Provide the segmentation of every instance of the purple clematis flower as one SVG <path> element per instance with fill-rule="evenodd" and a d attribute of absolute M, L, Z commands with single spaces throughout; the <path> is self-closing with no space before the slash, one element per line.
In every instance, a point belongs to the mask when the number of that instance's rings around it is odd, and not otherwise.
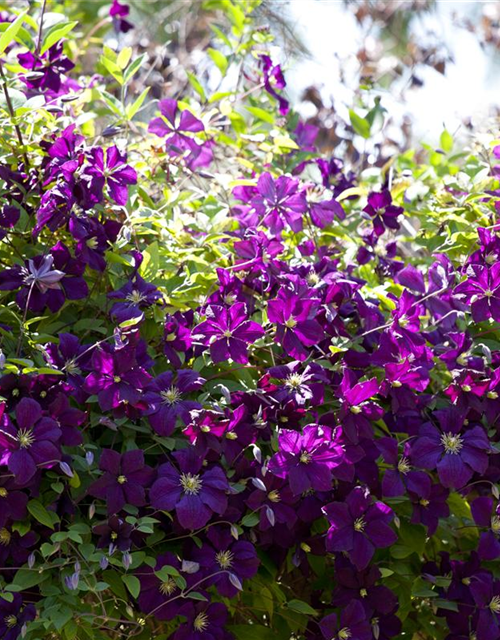
<path fill-rule="evenodd" d="M 109 11 L 109 14 L 112 19 L 113 24 L 115 31 L 125 33 L 129 31 L 133 28 L 133 24 L 129 22 L 126 18 L 130 14 L 130 9 L 129 5 L 120 3 L 119 0 L 113 0 L 112 4 Z"/>
<path fill-rule="evenodd" d="M 150 376 L 142 367 L 138 366 L 134 352 L 131 348 L 125 348 L 111 352 L 100 349 L 95 349 L 92 356 L 91 364 L 93 371 L 87 377 L 84 384 L 85 391 L 97 395 L 101 409 L 106 411 L 117 408 L 122 403 L 136 405 L 141 398 L 143 386 L 150 380 Z"/>
<path fill-rule="evenodd" d="M 8 521 L 22 521 L 27 515 L 27 509 L 28 495 L 20 490 L 20 486 L 15 481 L 12 477 L 6 477 L 0 478 L 0 528 L 4 528 Z"/>
<path fill-rule="evenodd" d="M 90 168 L 83 170 L 99 185 L 106 186 L 110 198 L 120 206 L 126 206 L 128 199 L 128 185 L 133 185 L 137 183 L 137 173 L 131 166 L 126 164 L 127 157 L 126 153 L 121 153 L 116 146 L 111 146 L 104 151 L 102 148 L 95 148 L 91 150 L 89 159 L 91 164 Z"/>
<path fill-rule="evenodd" d="M 471 511 L 475 524 L 482 528 L 487 528 L 487 531 L 481 531 L 478 549 L 479 558 L 486 560 L 494 560 L 500 557 L 500 504 L 494 502 L 492 498 L 485 496 L 480 496 L 473 501 L 471 505 Z"/>
<path fill-rule="evenodd" d="M 433 412 L 439 422 L 441 430 L 430 423 L 424 424 L 420 429 L 418 438 L 411 445 L 411 460 L 415 466 L 426 469 L 436 469 L 440 480 L 444 487 L 458 489 L 466 485 L 470 480 L 474 473 L 484 474 L 488 466 L 488 454 L 490 450 L 490 446 L 487 435 L 482 427 L 477 426 L 464 430 L 463 423 L 463 418 L 455 408 Z"/>
<path fill-rule="evenodd" d="M 178 102 L 173 99 L 166 99 L 159 102 L 160 117 L 155 118 L 149 123 L 148 131 L 160 137 L 165 138 L 167 152 L 174 156 L 185 155 L 188 166 L 194 169 L 201 159 L 201 164 L 209 164 L 212 155 L 209 148 L 198 144 L 194 137 L 198 133 L 204 132 L 205 128 L 201 120 L 197 119 L 187 108 L 179 114 Z M 200 158 L 200 154 L 208 156 Z"/>
<path fill-rule="evenodd" d="M 278 325 L 276 332 L 276 339 L 281 345 L 287 354 L 297 360 L 302 361 L 306 359 L 310 352 L 309 348 L 319 343 L 324 336 L 323 327 L 313 318 L 319 309 L 320 301 L 314 298 L 303 298 L 287 289 L 281 288 L 277 298 L 268 302 L 268 315 L 269 321 Z"/>
<path fill-rule="evenodd" d="M 163 567 L 171 567 L 180 574 L 182 568 L 179 559 L 173 554 L 169 552 L 158 556 L 154 568 L 145 565 L 138 570 L 136 574 L 140 582 L 141 587 L 138 602 L 141 611 L 148 614 L 152 614 L 159 620 L 170 620 L 179 615 L 187 615 L 191 610 L 192 603 L 183 601 L 178 598 L 181 591 L 176 581 L 171 575 L 161 578 L 158 575 Z M 187 583 L 194 582 L 193 578 L 200 579 L 200 574 L 186 574 L 185 578 Z"/>
<path fill-rule="evenodd" d="M 249 542 L 240 540 L 236 541 L 231 534 L 228 528 L 210 527 L 207 536 L 210 541 L 199 549 L 195 549 L 192 555 L 192 559 L 199 564 L 205 576 L 214 576 L 203 583 L 206 585 L 215 584 L 220 595 L 231 598 L 235 596 L 239 590 L 235 583 L 242 584 L 245 579 L 250 579 L 256 574 L 259 564 L 259 560 L 254 545 Z"/>
<path fill-rule="evenodd" d="M 63 54 L 63 42 L 59 41 L 51 47 L 42 55 L 34 54 L 30 51 L 18 55 L 19 64 L 29 72 L 19 77 L 26 85 L 30 91 L 28 93 L 45 93 L 50 97 L 59 95 L 65 92 L 67 81 L 63 80 L 64 76 L 74 67 L 74 63 Z"/>
<path fill-rule="evenodd" d="M 40 405 L 36 401 L 29 398 L 23 398 L 17 405 L 15 410 L 16 426 L 14 426 L 8 417 L 4 414 L 0 428 L 0 444 L 4 449 L 4 453 L 8 453 L 8 468 L 14 474 L 16 482 L 20 485 L 26 484 L 35 474 L 38 467 L 51 468 L 60 460 L 61 455 L 59 443 L 62 433 L 56 421 L 49 417 L 44 417 Z"/>
<path fill-rule="evenodd" d="M 471 581 L 470 588 L 474 600 L 479 612 L 476 629 L 475 628 L 477 640 L 497 640 L 500 636 L 500 581 L 495 579 L 490 574 L 482 575 L 477 579 Z"/>
<path fill-rule="evenodd" d="M 455 287 L 454 293 L 458 299 L 463 300 L 471 305 L 472 318 L 476 322 L 486 321 L 488 318 L 492 318 L 496 321 L 500 321 L 500 263 L 497 263 L 490 267 L 479 265 L 469 265 L 465 273 L 468 279 Z"/>
<path fill-rule="evenodd" d="M 165 511 L 176 510 L 176 514 L 179 524 L 186 529 L 194 530 L 205 526 L 214 512 L 221 515 L 226 511 L 227 503 L 226 491 L 230 488 L 224 473 L 220 467 L 214 466 L 201 473 L 202 461 L 196 454 L 193 449 L 186 449 L 172 453 L 179 466 L 179 470 L 170 463 L 162 464 L 158 470 L 158 478 L 150 489 L 150 499 L 153 507 Z"/>
<path fill-rule="evenodd" d="M 127 503 L 136 506 L 142 506 L 146 505 L 145 489 L 152 481 L 154 474 L 153 470 L 145 464 L 143 450 L 128 451 L 121 455 L 116 451 L 109 449 L 103 449 L 98 467 L 105 473 L 89 487 L 89 493 L 95 497 L 106 500 L 108 515 L 115 514 L 121 510 Z"/>
<path fill-rule="evenodd" d="M 24 605 L 22 596 L 18 593 L 14 593 L 11 603 L 7 599 L 0 598 L 0 637 L 4 640 L 17 640 L 24 635 L 23 629 L 25 624 L 35 619 L 36 615 L 36 610 L 33 604 Z"/>
<path fill-rule="evenodd" d="M 439 523 L 439 519 L 448 517 L 450 512 L 447 500 L 449 496 L 449 491 L 439 483 L 437 483 L 417 494 L 408 489 L 408 495 L 413 507 L 411 519 L 411 523 L 416 524 L 421 524 L 427 527 L 427 533 L 429 537 L 433 535 L 437 529 Z"/>
<path fill-rule="evenodd" d="M 412 470 L 409 459 L 410 453 L 410 447 L 409 443 L 405 443 L 403 454 L 400 458 L 398 455 L 398 443 L 396 439 L 385 437 L 376 440 L 376 444 L 380 451 L 385 462 L 394 467 L 385 471 L 382 483 L 382 495 L 389 497 L 403 496 L 407 490 L 412 491 L 418 494 L 423 495 L 430 491 L 431 483 L 430 477 L 423 472 Z"/>
<path fill-rule="evenodd" d="M 167 315 L 165 319 L 163 351 L 166 357 L 175 368 L 180 368 L 182 365 L 178 352 L 185 354 L 192 345 L 191 330 L 193 313 L 189 311 L 190 315 L 177 312 L 173 315 Z"/>
<path fill-rule="evenodd" d="M 264 81 L 264 86 L 267 92 L 278 101 L 280 115 L 284 116 L 288 114 L 289 108 L 289 102 L 277 91 L 282 91 L 286 86 L 286 82 L 280 66 L 279 64 L 273 64 L 272 59 L 267 55 L 259 55 L 262 65 Z"/>
<path fill-rule="evenodd" d="M 285 176 L 281 176 L 274 180 L 270 173 L 266 172 L 259 177 L 257 184 L 257 193 L 249 203 L 261 220 L 261 224 L 269 228 L 273 235 L 278 236 L 287 224 L 296 233 L 301 232 L 303 225 L 303 215 L 307 210 L 308 205 L 305 195 L 300 189 L 300 184 L 298 180 Z"/>
<path fill-rule="evenodd" d="M 179 625 L 177 629 L 171 637 L 171 640 L 230 640 L 234 637 L 224 629 L 227 618 L 227 609 L 225 605 L 221 603 L 212 603 L 208 602 L 199 602 L 194 605 L 189 613 L 185 613 L 187 619 L 186 623 Z"/>
<path fill-rule="evenodd" d="M 174 431 L 177 419 L 181 418 L 186 425 L 190 423 L 190 412 L 202 408 L 201 404 L 195 401 L 185 399 L 185 395 L 198 389 L 204 384 L 205 380 L 194 370 L 178 370 L 175 381 L 173 372 L 164 372 L 150 382 L 145 389 L 144 398 L 148 405 L 147 414 L 150 423 L 155 432 L 162 436 L 168 436 Z"/>
<path fill-rule="evenodd" d="M 323 618 L 319 623 L 322 634 L 325 640 L 347 640 L 352 638 L 352 640 L 371 640 L 373 636 L 370 624 L 363 606 L 358 600 L 352 600 L 343 610 L 339 616 L 333 613 Z"/>
<path fill-rule="evenodd" d="M 372 378 L 362 382 L 358 382 L 354 373 L 346 368 L 340 387 L 341 396 L 343 403 L 339 415 L 339 419 L 342 425 L 344 433 L 353 444 L 357 444 L 360 438 L 373 439 L 373 429 L 371 421 L 379 419 L 383 414 L 382 409 L 375 403 L 368 400 L 379 392 L 379 384 L 376 378 Z"/>
<path fill-rule="evenodd" d="M 368 197 L 368 203 L 363 211 L 368 214 L 372 220 L 374 231 L 377 236 L 382 235 L 386 228 L 397 230 L 400 226 L 397 219 L 404 211 L 402 207 L 398 207 L 392 204 L 392 198 L 389 190 L 384 190 L 380 192 L 372 192 Z"/>
<path fill-rule="evenodd" d="M 247 319 L 246 307 L 244 303 L 239 302 L 228 308 L 217 306 L 209 306 L 206 311 L 207 319 L 193 329 L 193 335 L 201 336 L 204 344 L 210 346 L 210 354 L 214 363 L 223 362 L 231 359 L 236 362 L 244 364 L 248 363 L 247 345 L 262 337 L 265 333 L 261 325 Z"/>
<path fill-rule="evenodd" d="M 298 495 L 312 489 L 318 491 L 329 491 L 332 487 L 332 469 L 340 464 L 343 453 L 343 447 L 335 443 L 331 428 L 315 425 L 309 425 L 303 428 L 302 433 L 290 430 L 281 430 L 278 436 L 278 442 L 279 450 L 271 459 L 268 466 L 270 472 L 281 478 L 287 478 L 293 494 Z"/>
<path fill-rule="evenodd" d="M 129 524 L 124 520 L 116 515 L 112 515 L 108 520 L 93 527 L 92 532 L 100 537 L 97 543 L 97 548 L 103 549 L 107 549 L 110 556 L 116 548 L 121 551 L 128 551 L 132 543 L 131 538 L 133 531 L 133 526 Z"/>
<path fill-rule="evenodd" d="M 368 490 L 357 486 L 349 494 L 344 502 L 332 502 L 321 509 L 331 525 L 327 535 L 326 547 L 329 552 L 337 552 L 344 551 L 348 552 L 350 559 L 359 571 L 367 566 L 374 554 L 376 548 L 384 548 L 392 545 L 397 540 L 397 536 L 389 525 L 394 516 L 392 509 L 380 501 L 373 501 Z"/>
<path fill-rule="evenodd" d="M 117 322 L 121 323 L 129 319 L 142 316 L 144 309 L 153 305 L 157 302 L 162 299 L 162 295 L 155 285 L 149 283 L 137 274 L 119 289 L 108 294 L 108 298 L 123 300 L 114 304 L 110 312 L 111 316 L 115 318 Z"/>

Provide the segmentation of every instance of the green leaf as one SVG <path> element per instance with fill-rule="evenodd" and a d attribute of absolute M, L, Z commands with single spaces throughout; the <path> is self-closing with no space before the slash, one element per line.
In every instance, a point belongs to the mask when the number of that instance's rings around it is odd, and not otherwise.
<path fill-rule="evenodd" d="M 142 65 L 147 57 L 147 54 L 143 54 L 136 58 L 130 65 L 126 70 L 124 74 L 124 80 L 127 84 L 129 81 L 139 69 Z"/>
<path fill-rule="evenodd" d="M 132 54 L 132 47 L 124 47 L 119 53 L 117 58 L 116 63 L 121 70 L 124 70 L 127 66 L 131 58 Z"/>
<path fill-rule="evenodd" d="M 0 55 L 4 53 L 7 47 L 16 39 L 17 35 L 26 15 L 27 11 L 25 11 L 19 15 L 14 22 L 12 22 L 8 28 L 4 31 L 0 37 Z"/>
<path fill-rule="evenodd" d="M 155 241 L 149 245 L 143 253 L 143 261 L 139 269 L 140 276 L 149 281 L 156 277 L 159 267 L 159 244 Z"/>
<path fill-rule="evenodd" d="M 188 78 L 189 81 L 191 85 L 196 92 L 200 97 L 203 102 L 207 101 L 206 100 L 206 96 L 204 90 L 202 86 L 194 74 L 188 71 L 186 71 Z"/>
<path fill-rule="evenodd" d="M 451 152 L 451 151 L 453 147 L 453 138 L 451 134 L 445 129 L 442 133 L 440 137 L 440 146 L 443 151 L 447 153 Z"/>
<path fill-rule="evenodd" d="M 354 110 L 350 109 L 349 111 L 349 115 L 352 127 L 356 133 L 366 139 L 370 137 L 371 126 L 367 119 L 362 117 L 357 114 Z"/>
<path fill-rule="evenodd" d="M 39 500 L 34 499 L 34 500 L 29 501 L 27 507 L 29 512 L 37 521 L 50 528 L 54 530 L 56 522 L 59 522 L 59 518 L 56 513 L 48 511 Z"/>
<path fill-rule="evenodd" d="M 212 48 L 208 48 L 207 51 L 208 54 L 214 62 L 217 67 L 224 76 L 229 64 L 227 59 L 225 55 L 221 52 L 217 50 Z"/>
<path fill-rule="evenodd" d="M 126 574 L 122 576 L 122 580 L 126 586 L 128 590 L 134 598 L 137 598 L 140 592 L 140 583 L 139 579 L 135 576 Z"/>
<path fill-rule="evenodd" d="M 241 523 L 243 526 L 252 527 L 259 523 L 259 515 L 257 514 L 248 514 L 242 519 L 242 523 Z"/>
<path fill-rule="evenodd" d="M 42 572 L 37 570 L 23 569 L 17 570 L 17 572 L 12 583 L 5 587 L 5 591 L 16 592 L 20 592 L 40 584 L 45 580 L 49 578 L 49 571 Z"/>
<path fill-rule="evenodd" d="M 175 567 L 167 565 L 164 565 L 160 570 L 156 571 L 155 570 L 155 574 L 162 582 L 167 581 L 170 576 L 179 576 L 179 572 L 178 571 Z"/>
<path fill-rule="evenodd" d="M 260 120 L 266 122 L 273 125 L 275 121 L 275 117 L 273 113 L 257 107 L 248 106 L 244 108 Z"/>
<path fill-rule="evenodd" d="M 290 609 L 299 613 L 316 616 L 317 615 L 317 611 L 304 601 L 294 599 L 287 602 L 287 607 Z"/>
<path fill-rule="evenodd" d="M 134 103 L 126 107 L 126 114 L 128 120 L 132 120 L 135 114 L 139 111 L 151 87 L 147 87 L 139 96 Z"/>
<path fill-rule="evenodd" d="M 203 601 L 207 601 L 207 599 L 204 595 L 200 593 L 195 591 L 192 591 L 185 595 L 187 597 L 194 600 Z"/>
<path fill-rule="evenodd" d="M 261 625 L 228 625 L 227 628 L 229 632 L 233 633 L 238 640 L 276 640 L 277 636 L 274 630 Z"/>
<path fill-rule="evenodd" d="M 70 33 L 78 23 L 77 21 L 73 21 L 75 22 L 59 23 L 50 28 L 44 36 L 42 46 L 40 51 L 40 55 L 42 55 L 56 43 Z"/>

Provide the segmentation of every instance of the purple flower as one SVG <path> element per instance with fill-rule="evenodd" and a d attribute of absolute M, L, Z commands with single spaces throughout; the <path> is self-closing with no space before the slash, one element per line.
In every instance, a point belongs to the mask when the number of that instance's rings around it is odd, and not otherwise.
<path fill-rule="evenodd" d="M 179 625 L 177 629 L 170 637 L 171 640 L 230 640 L 233 636 L 225 631 L 224 627 L 227 617 L 227 609 L 225 605 L 220 603 L 201 602 L 197 602 L 188 613 L 184 613 L 187 617 L 186 623 Z"/>
<path fill-rule="evenodd" d="M 394 467 L 385 471 L 382 483 L 382 495 L 389 497 L 403 496 L 407 490 L 423 495 L 430 490 L 431 481 L 428 475 L 420 471 L 412 470 L 409 459 L 410 453 L 410 446 L 407 442 L 404 447 L 404 453 L 400 458 L 398 455 L 398 444 L 397 440 L 393 438 L 384 437 L 376 440 L 376 444 L 380 451 L 385 462 Z"/>
<path fill-rule="evenodd" d="M 378 237 L 385 232 L 386 227 L 393 230 L 399 229 L 398 217 L 404 212 L 403 207 L 398 207 L 392 204 L 392 198 L 388 189 L 381 192 L 372 192 L 368 197 L 368 203 L 363 210 L 371 217 L 375 233 Z"/>
<path fill-rule="evenodd" d="M 108 298 L 124 300 L 114 304 L 110 312 L 111 316 L 115 318 L 117 322 L 121 323 L 129 319 L 141 316 L 143 312 L 142 310 L 151 306 L 162 299 L 162 295 L 158 290 L 156 286 L 147 282 L 137 274 L 119 289 L 109 294 Z"/>
<path fill-rule="evenodd" d="M 313 298 L 303 298 L 287 289 L 281 287 L 277 298 L 268 302 L 268 315 L 269 321 L 278 325 L 276 332 L 276 339 L 281 345 L 287 354 L 297 360 L 302 361 L 306 359 L 310 352 L 309 348 L 319 343 L 324 335 L 322 327 L 314 318 L 319 308 L 320 300 Z"/>
<path fill-rule="evenodd" d="M 97 395 L 101 409 L 106 411 L 117 408 L 122 402 L 133 406 L 137 404 L 141 398 L 143 387 L 151 378 L 142 367 L 138 366 L 133 349 L 127 347 L 110 353 L 101 349 L 94 349 L 91 363 L 93 372 L 88 375 L 84 384 L 85 391 Z"/>
<path fill-rule="evenodd" d="M 110 555 L 117 549 L 121 551 L 129 551 L 131 544 L 131 535 L 133 531 L 133 526 L 129 524 L 124 520 L 116 515 L 112 515 L 107 521 L 97 525 L 92 528 L 92 532 L 100 537 L 97 543 L 97 548 L 107 548 Z"/>
<path fill-rule="evenodd" d="M 160 117 L 155 118 L 149 123 L 148 131 L 160 137 L 165 138 L 167 152 L 174 156 L 185 155 L 187 163 L 193 170 L 197 164 L 207 165 L 211 160 L 212 155 L 209 148 L 198 144 L 195 139 L 195 134 L 205 131 L 204 124 L 187 109 L 183 110 L 179 116 L 178 103 L 173 99 L 166 99 L 159 102 Z M 200 154 L 206 157 L 200 158 Z"/>
<path fill-rule="evenodd" d="M 62 78 L 75 66 L 63 53 L 63 42 L 60 41 L 51 47 L 42 55 L 34 54 L 30 51 L 18 55 L 18 60 L 21 66 L 31 72 L 19 77 L 32 92 L 45 93 L 51 97 L 64 93 L 67 85 Z"/>
<path fill-rule="evenodd" d="M 182 363 L 178 353 L 179 351 L 184 355 L 187 350 L 191 348 L 192 342 L 191 333 L 192 319 L 193 313 L 185 314 L 177 312 L 173 315 L 167 315 L 165 319 L 164 332 L 164 337 L 163 350 L 166 357 L 175 368 L 181 367 Z"/>
<path fill-rule="evenodd" d="M 209 542 L 193 552 L 192 559 L 199 564 L 201 569 L 207 577 L 214 576 L 204 583 L 206 585 L 215 584 L 220 595 L 231 598 L 238 594 L 238 589 L 235 585 L 236 580 L 231 580 L 231 576 L 235 576 L 241 585 L 245 579 L 250 579 L 256 574 L 259 564 L 259 560 L 254 546 L 249 542 L 241 540 L 237 541 L 232 537 L 229 528 L 211 527 L 207 535 Z"/>
<path fill-rule="evenodd" d="M 368 490 L 357 486 L 349 494 L 344 502 L 333 502 L 325 506 L 322 510 L 330 524 L 327 536 L 326 547 L 329 552 L 335 552 L 346 551 L 354 565 L 360 570 L 364 569 L 369 563 L 373 556 L 376 548 L 384 548 L 392 545 L 397 540 L 397 536 L 389 525 L 393 518 L 393 510 L 382 502 L 373 501 Z"/>
<path fill-rule="evenodd" d="M 126 4 L 122 4 L 117 0 L 113 0 L 112 4 L 109 11 L 109 14 L 112 19 L 114 28 L 118 32 L 126 33 L 133 28 L 133 24 L 132 24 L 125 18 L 129 15 L 130 7 Z"/>
<path fill-rule="evenodd" d="M 10 602 L 3 598 L 0 598 L 0 637 L 3 640 L 18 640 L 23 634 L 23 628 L 26 623 L 35 619 L 36 614 L 36 610 L 33 604 L 24 605 L 22 597 L 19 593 L 14 593 L 12 601 Z"/>
<path fill-rule="evenodd" d="M 179 524 L 186 529 L 192 530 L 204 527 L 214 512 L 221 515 L 226 511 L 227 503 L 226 491 L 230 488 L 224 473 L 220 467 L 214 466 L 201 473 L 202 461 L 191 448 L 172 453 L 179 466 L 179 470 L 170 463 L 162 464 L 158 470 L 158 478 L 150 489 L 150 499 L 153 507 L 165 511 L 171 511 L 175 509 Z"/>
<path fill-rule="evenodd" d="M 367 619 L 363 605 L 358 600 L 352 600 L 338 617 L 335 613 L 330 614 L 322 619 L 319 624 L 323 637 L 327 640 L 347 640 L 352 638 L 352 640 L 371 640 L 373 636 L 370 624 Z"/>
<path fill-rule="evenodd" d="M 145 464 L 143 450 L 128 451 L 121 455 L 112 449 L 103 449 L 98 467 L 104 471 L 103 475 L 89 487 L 89 493 L 94 496 L 106 500 L 108 515 L 117 513 L 127 504 L 142 506 L 146 505 L 145 494 L 145 489 L 153 479 L 153 470 Z"/>
<path fill-rule="evenodd" d="M 475 628 L 477 640 L 497 640 L 500 636 L 500 581 L 487 574 L 481 576 L 477 579 L 471 581 L 470 589 L 479 612 L 476 630 Z"/>
<path fill-rule="evenodd" d="M 287 223 L 294 233 L 301 232 L 303 225 L 303 215 L 307 210 L 307 203 L 305 195 L 300 189 L 300 184 L 298 180 L 285 176 L 281 176 L 274 180 L 270 173 L 266 172 L 259 177 L 257 184 L 257 194 L 249 201 L 252 207 L 261 219 L 261 224 L 269 228 L 273 235 L 279 235 Z"/>
<path fill-rule="evenodd" d="M 194 370 L 178 370 L 174 383 L 174 373 L 168 372 L 161 374 L 149 383 L 145 390 L 144 400 L 148 405 L 147 413 L 149 422 L 156 433 L 162 436 L 169 436 L 174 430 L 179 416 L 187 426 L 190 421 L 190 411 L 203 408 L 201 404 L 195 401 L 185 399 L 185 395 L 198 389 L 204 384 L 205 380 Z"/>
<path fill-rule="evenodd" d="M 421 524 L 427 527 L 427 533 L 429 537 L 434 535 L 439 523 L 439 519 L 448 517 L 450 512 L 447 500 L 449 496 L 449 491 L 440 484 L 436 483 L 426 488 L 425 487 L 417 493 L 408 489 L 408 495 L 413 507 L 411 519 L 411 523 L 416 524 Z"/>
<path fill-rule="evenodd" d="M 500 505 L 494 502 L 492 498 L 484 496 L 480 496 L 473 501 L 471 505 L 471 511 L 474 521 L 479 527 L 486 528 L 487 531 L 481 531 L 478 549 L 479 558 L 486 560 L 496 560 L 500 555 Z"/>
<path fill-rule="evenodd" d="M 244 364 L 248 363 L 247 345 L 253 343 L 264 335 L 264 330 L 260 325 L 247 319 L 246 307 L 244 303 L 239 302 L 228 308 L 213 306 L 208 307 L 206 311 L 207 319 L 193 329 L 193 335 L 201 336 L 204 344 L 210 346 L 210 354 L 214 363 L 223 362 L 231 359 L 236 362 Z"/>
<path fill-rule="evenodd" d="M 20 488 L 13 478 L 8 476 L 0 478 L 0 528 L 5 527 L 8 521 L 22 521 L 27 515 L 27 506 L 28 498 L 27 494 L 19 490 Z"/>
<path fill-rule="evenodd" d="M 178 598 L 181 592 L 179 586 L 171 572 L 163 577 L 159 577 L 163 567 L 169 567 L 180 576 L 181 564 L 177 557 L 171 553 L 167 552 L 158 556 L 154 568 L 146 565 L 142 566 L 136 573 L 141 586 L 138 602 L 140 609 L 145 613 L 154 615 L 159 620 L 170 620 L 178 615 L 187 615 L 191 610 L 191 603 Z M 199 580 L 201 576 L 197 574 L 186 574 L 186 583 L 194 582 L 193 577 Z"/>
<path fill-rule="evenodd" d="M 277 92 L 282 90 L 287 86 L 280 66 L 279 64 L 274 64 L 268 55 L 260 55 L 263 72 L 264 82 L 264 86 L 267 92 L 277 100 L 279 105 L 279 113 L 284 116 L 288 114 L 289 108 L 289 102 L 281 95 Z"/>
<path fill-rule="evenodd" d="M 472 317 L 475 322 L 481 322 L 493 317 L 494 321 L 500 321 L 500 263 L 497 263 L 490 267 L 474 264 L 468 266 L 465 273 L 468 279 L 455 287 L 454 293 L 459 299 L 471 304 Z"/>
<path fill-rule="evenodd" d="M 91 163 L 91 167 L 86 171 L 100 185 L 107 186 L 109 197 L 120 206 L 126 206 L 128 199 L 128 185 L 133 185 L 137 183 L 137 175 L 135 170 L 130 166 L 126 164 L 127 157 L 126 153 L 121 153 L 115 145 L 106 149 L 106 151 L 99 147 L 91 150 L 89 159 Z"/>
<path fill-rule="evenodd" d="M 378 420 L 383 413 L 380 407 L 376 404 L 368 400 L 379 392 L 379 384 L 376 378 L 372 378 L 362 382 L 358 382 L 356 377 L 351 370 L 346 369 L 340 386 L 341 396 L 343 402 L 339 416 L 344 432 L 347 437 L 353 444 L 357 444 L 360 437 L 369 439 L 373 439 L 373 428 L 370 420 Z"/>
<path fill-rule="evenodd" d="M 466 485 L 470 480 L 474 473 L 484 474 L 488 466 L 488 454 L 490 447 L 487 435 L 482 427 L 477 426 L 463 430 L 463 418 L 455 408 L 433 412 L 439 422 L 441 430 L 430 423 L 424 424 L 420 429 L 418 438 L 411 445 L 411 460 L 415 466 L 426 469 L 436 469 L 440 480 L 444 487 L 458 489 Z"/>
<path fill-rule="evenodd" d="M 0 428 L 0 445 L 4 447 L 5 453 L 9 452 L 8 457 L 8 468 L 13 473 L 18 484 L 23 485 L 30 481 L 39 467 L 51 468 L 61 459 L 59 443 L 62 434 L 56 421 L 51 418 L 43 416 L 41 407 L 36 401 L 24 397 L 17 405 L 15 411 L 16 425 L 15 427 L 5 414 Z"/>
<path fill-rule="evenodd" d="M 316 425 L 309 425 L 303 428 L 302 433 L 290 430 L 281 430 L 278 436 L 278 452 L 271 459 L 268 466 L 270 472 L 282 478 L 287 478 L 294 495 L 299 495 L 310 489 L 318 491 L 329 491 L 332 487 L 332 469 L 340 463 L 343 452 L 342 447 L 334 442 L 331 428 Z"/>

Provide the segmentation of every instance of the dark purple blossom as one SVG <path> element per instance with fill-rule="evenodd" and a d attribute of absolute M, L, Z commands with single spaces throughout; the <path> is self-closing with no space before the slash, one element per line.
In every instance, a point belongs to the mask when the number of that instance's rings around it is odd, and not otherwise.
<path fill-rule="evenodd" d="M 325 640 L 362 640 L 371 640 L 373 636 L 370 625 L 367 619 L 366 613 L 361 603 L 356 600 L 352 600 L 339 615 L 334 613 L 330 614 L 322 619 L 319 623 L 322 635 Z"/>
<path fill-rule="evenodd" d="M 24 604 L 22 596 L 18 593 L 14 593 L 13 598 L 11 602 L 3 598 L 0 598 L 0 637 L 3 640 L 17 640 L 24 634 L 23 627 L 29 622 L 35 619 L 36 611 L 34 604 Z"/>
<path fill-rule="evenodd" d="M 357 486 L 350 493 L 344 502 L 332 502 L 324 507 L 323 511 L 330 524 L 326 541 L 326 547 L 329 552 L 335 552 L 346 551 L 354 565 L 360 570 L 364 569 L 372 558 L 376 549 L 391 546 L 397 540 L 397 536 L 389 525 L 394 516 L 392 509 L 381 502 L 373 501 L 369 491 Z"/>
<path fill-rule="evenodd" d="M 393 205 L 391 194 L 387 189 L 380 192 L 372 192 L 368 197 L 368 203 L 363 211 L 369 215 L 372 221 L 375 233 L 378 237 L 383 234 L 386 228 L 393 230 L 399 230 L 398 217 L 404 212 L 403 208 Z"/>
<path fill-rule="evenodd" d="M 496 321 L 500 321 L 500 263 L 497 263 L 490 267 L 481 265 L 469 265 L 466 270 L 465 274 L 467 279 L 455 287 L 454 294 L 460 299 L 470 304 L 473 320 L 478 323 L 492 318 Z"/>
<path fill-rule="evenodd" d="M 180 525 L 185 528 L 193 530 L 204 527 L 214 512 L 222 516 L 227 506 L 227 499 L 226 492 L 229 488 L 228 482 L 224 473 L 220 467 L 214 466 L 202 472 L 202 461 L 192 449 L 173 452 L 178 468 L 169 463 L 162 464 L 158 470 L 158 478 L 150 489 L 150 499 L 153 507 L 165 511 L 176 511 L 176 516 Z"/>

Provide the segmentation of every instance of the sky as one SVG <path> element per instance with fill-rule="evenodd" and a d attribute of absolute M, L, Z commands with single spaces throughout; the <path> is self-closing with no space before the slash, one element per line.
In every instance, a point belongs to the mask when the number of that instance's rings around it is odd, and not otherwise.
<path fill-rule="evenodd" d="M 487 127 L 492 105 L 500 102 L 500 80 L 498 59 L 490 49 L 483 51 L 475 35 L 454 25 L 452 14 L 477 20 L 485 4 L 491 5 L 495 3 L 465 2 L 458 0 L 441 0 L 436 3 L 436 11 L 415 21 L 416 34 L 423 38 L 429 28 L 435 33 L 439 41 L 446 45 L 455 62 L 447 65 L 445 76 L 430 68 L 423 68 L 419 75 L 424 82 L 423 87 L 406 91 L 406 103 L 386 92 L 381 102 L 396 119 L 406 113 L 413 117 L 415 137 L 423 141 L 436 142 L 444 126 L 451 132 L 460 130 L 464 118 L 471 117 L 475 123 Z M 286 74 L 290 93 L 296 102 L 304 89 L 311 84 L 319 85 L 324 100 L 333 96 L 337 110 L 352 106 L 352 89 L 339 81 L 340 64 L 347 70 L 357 64 L 355 54 L 362 42 L 362 33 L 353 14 L 345 8 L 341 0 L 290 0 L 283 3 L 284 10 L 288 10 L 291 23 L 310 51 L 311 57 L 290 64 Z M 314 107 L 306 103 L 297 105 L 303 116 L 313 115 Z"/>

